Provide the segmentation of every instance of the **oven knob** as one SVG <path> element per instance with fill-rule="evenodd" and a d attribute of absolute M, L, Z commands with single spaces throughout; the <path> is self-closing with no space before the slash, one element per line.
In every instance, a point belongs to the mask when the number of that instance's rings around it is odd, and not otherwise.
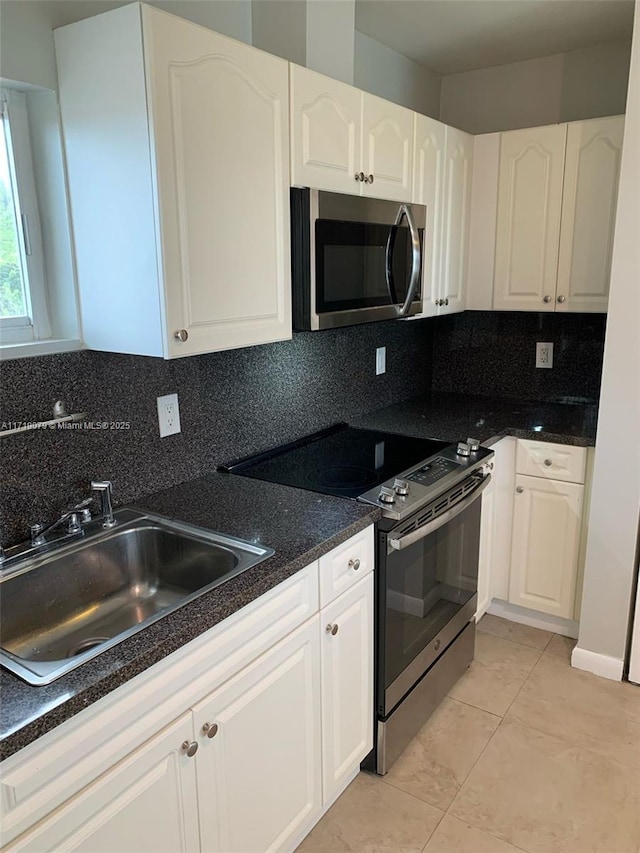
<path fill-rule="evenodd" d="M 465 442 L 460 441 L 457 446 L 456 451 L 456 455 L 464 457 L 469 457 L 471 452 L 469 445 Z"/>
<path fill-rule="evenodd" d="M 480 446 L 480 441 L 477 439 L 468 437 L 466 441 L 471 451 L 472 452 L 477 452 Z"/>
<path fill-rule="evenodd" d="M 404 496 L 408 495 L 409 491 L 409 484 L 407 481 L 399 479 L 395 479 L 394 484 L 394 490 L 396 494 L 400 496 Z"/>
<path fill-rule="evenodd" d="M 379 501 L 384 504 L 393 504 L 395 501 L 395 494 L 393 490 L 386 487 L 382 487 L 380 493 L 379 497 Z"/>

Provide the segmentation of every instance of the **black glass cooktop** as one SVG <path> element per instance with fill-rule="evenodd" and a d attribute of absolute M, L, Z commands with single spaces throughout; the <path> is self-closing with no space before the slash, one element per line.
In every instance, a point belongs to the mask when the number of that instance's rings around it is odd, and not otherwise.
<path fill-rule="evenodd" d="M 377 485 L 426 459 L 446 447 L 449 443 L 408 437 L 396 434 L 353 428 L 341 424 L 290 444 L 223 466 L 220 470 L 317 492 L 351 498 L 355 498 Z"/>

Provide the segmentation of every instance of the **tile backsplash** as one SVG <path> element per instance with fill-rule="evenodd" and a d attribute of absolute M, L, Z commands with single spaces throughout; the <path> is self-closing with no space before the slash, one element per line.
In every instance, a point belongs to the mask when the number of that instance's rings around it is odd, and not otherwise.
<path fill-rule="evenodd" d="M 405 322 L 385 322 L 317 333 L 296 333 L 291 341 L 170 361 L 88 351 L 7 361 L 0 368 L 0 422 L 35 421 L 50 419 L 54 400 L 63 399 L 69 412 L 85 412 L 87 423 L 106 424 L 108 428 L 40 430 L 1 439 L 0 520 L 4 545 L 25 539 L 28 525 L 36 520 L 49 521 L 86 494 L 91 478 L 112 479 L 116 503 L 122 503 L 214 470 L 220 463 L 288 441 L 371 410 L 430 390 L 432 320 Z M 176 392 L 179 396 L 182 434 L 159 438 L 156 397 Z M 385 375 L 375 376 L 375 348 L 387 346 L 387 369 Z"/>
<path fill-rule="evenodd" d="M 598 402 L 600 390 L 606 319 L 603 314 L 544 313 L 469 311 L 439 319 L 433 326 L 433 391 L 451 392 L 541 401 L 566 401 L 569 397 Z M 553 369 L 535 368 L 537 341 L 554 343 Z"/>

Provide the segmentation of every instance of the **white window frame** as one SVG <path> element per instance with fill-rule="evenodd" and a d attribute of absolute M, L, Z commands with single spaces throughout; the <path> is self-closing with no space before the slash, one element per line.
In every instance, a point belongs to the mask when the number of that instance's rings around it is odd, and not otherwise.
<path fill-rule="evenodd" d="M 25 293 L 27 317 L 0 318 L 0 343 L 4 345 L 26 343 L 51 338 L 51 327 L 46 287 L 43 244 L 26 103 L 24 92 L 3 87 L 0 91 L 0 117 L 4 124 L 9 153 L 12 188 L 17 217 L 18 242 L 23 268 L 26 272 Z"/>

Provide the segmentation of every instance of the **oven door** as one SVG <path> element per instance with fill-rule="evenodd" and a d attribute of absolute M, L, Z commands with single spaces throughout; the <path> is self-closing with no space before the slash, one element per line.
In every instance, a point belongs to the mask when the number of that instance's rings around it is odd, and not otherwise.
<path fill-rule="evenodd" d="M 490 479 L 489 475 L 484 477 L 474 491 L 422 526 L 405 533 L 411 525 L 411 518 L 379 537 L 380 550 L 378 661 L 378 712 L 384 716 L 389 714 L 466 625 L 476 612 L 481 510 L 481 494 Z"/>

